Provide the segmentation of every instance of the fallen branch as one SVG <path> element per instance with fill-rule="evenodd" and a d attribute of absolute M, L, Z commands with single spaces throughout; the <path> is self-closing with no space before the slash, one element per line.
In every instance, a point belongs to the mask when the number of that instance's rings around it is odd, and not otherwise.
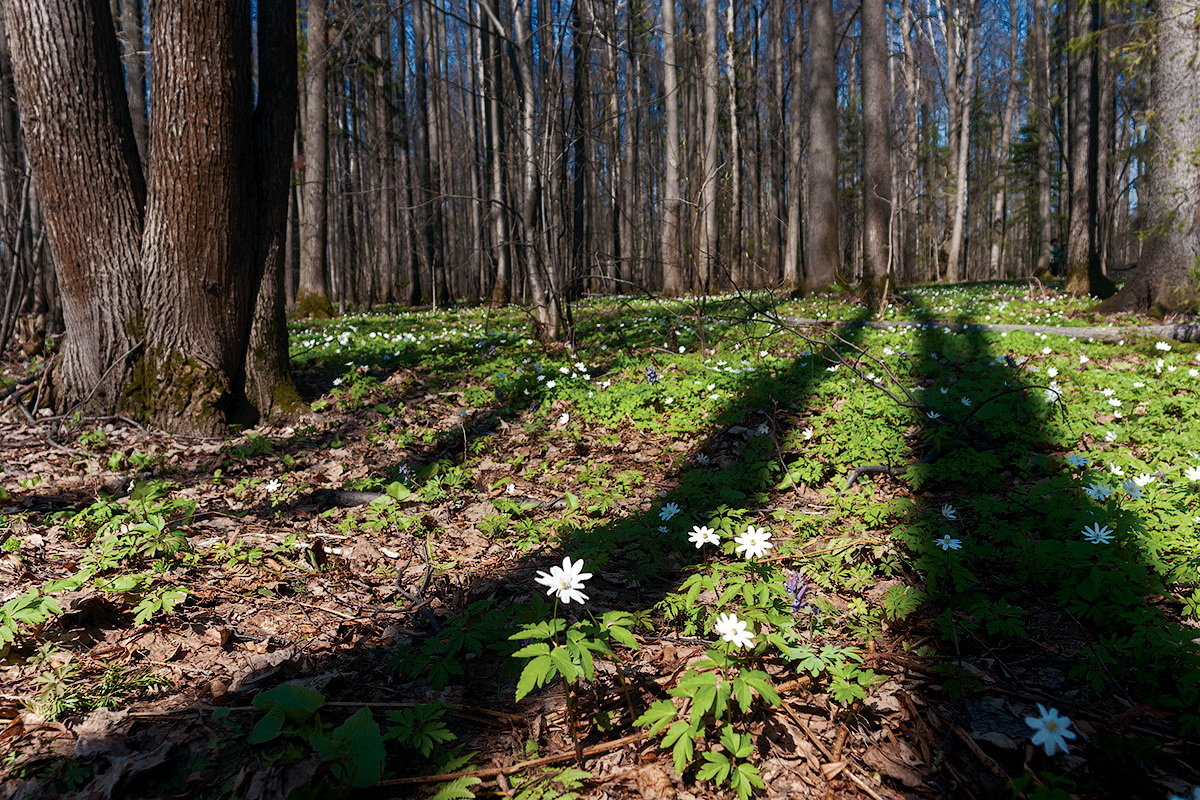
<path fill-rule="evenodd" d="M 896 478 L 902 478 L 906 473 L 906 468 L 883 465 L 866 465 L 856 467 L 849 473 L 842 491 L 838 494 L 844 494 L 851 489 L 855 482 L 861 475 L 872 474 L 878 474 L 887 475 Z"/>

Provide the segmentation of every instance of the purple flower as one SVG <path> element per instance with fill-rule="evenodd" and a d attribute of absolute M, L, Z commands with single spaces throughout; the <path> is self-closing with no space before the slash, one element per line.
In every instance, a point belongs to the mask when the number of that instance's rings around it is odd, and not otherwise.
<path fill-rule="evenodd" d="M 648 366 L 645 371 L 645 379 L 647 383 L 656 384 L 659 380 L 659 375 L 653 366 Z"/>
<path fill-rule="evenodd" d="M 791 610 L 796 613 L 807 603 L 804 599 L 809 587 L 808 583 L 801 573 L 793 572 L 787 572 L 788 577 L 785 585 L 785 589 L 791 597 Z"/>

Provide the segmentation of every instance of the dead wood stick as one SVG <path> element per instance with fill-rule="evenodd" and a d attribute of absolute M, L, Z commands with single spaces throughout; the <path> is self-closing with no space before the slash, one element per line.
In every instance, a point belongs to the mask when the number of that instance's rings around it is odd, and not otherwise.
<path fill-rule="evenodd" d="M 854 468 L 849 474 L 842 490 L 839 494 L 845 494 L 854 484 L 858 477 L 865 474 L 879 474 L 886 475 L 897 478 L 903 477 L 906 472 L 906 468 L 884 465 L 862 465 Z"/>
<path fill-rule="evenodd" d="M 375 784 L 376 787 L 421 784 L 448 781 L 466 777 L 492 778 L 531 768 L 572 760 L 577 757 L 576 750 L 572 750 L 549 756 L 541 757 L 505 767 L 488 768 L 435 775 L 388 779 Z M 617 749 L 645 738 L 645 732 L 638 732 L 618 739 L 584 748 L 582 752 L 584 757 L 590 757 Z"/>

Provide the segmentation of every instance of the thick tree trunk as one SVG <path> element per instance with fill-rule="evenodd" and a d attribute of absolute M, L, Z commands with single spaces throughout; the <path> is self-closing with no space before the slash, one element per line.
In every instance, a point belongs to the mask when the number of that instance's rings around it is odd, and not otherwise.
<path fill-rule="evenodd" d="M 151 121 L 151 148 L 155 163 L 149 180 L 142 262 L 146 309 L 146 344 L 142 366 L 131 389 L 138 394 L 129 400 L 154 423 L 173 430 L 219 431 L 225 421 L 253 422 L 244 397 L 244 366 L 253 308 L 262 274 L 250 241 L 253 230 L 247 215 L 254 183 L 244 168 L 251 163 L 251 51 L 248 0 L 187 5 L 163 2 L 155 6 L 151 38 L 151 90 L 157 106 Z M 204 120 L 205 124 L 181 124 L 182 120 Z"/>
<path fill-rule="evenodd" d="M 808 203 L 806 217 L 809 229 L 805 238 L 807 281 L 809 290 L 822 290 L 837 281 L 841 269 L 840 254 L 837 147 L 838 143 L 837 108 L 836 47 L 832 0 L 813 0 L 810 22 L 809 119 Z"/>
<path fill-rule="evenodd" d="M 118 406 L 145 337 L 141 305 L 140 253 L 145 189 L 122 79 L 115 31 L 107 0 L 7 0 L 5 11 L 27 152 L 37 178 L 49 240 L 57 264 L 62 307 L 67 330 L 54 373 L 54 401 L 59 408 L 110 411 Z"/>
<path fill-rule="evenodd" d="M 260 237 L 262 220 L 282 220 L 283 191 L 265 184 L 260 168 L 275 175 L 276 187 L 286 178 L 286 127 L 279 143 L 281 166 L 255 152 L 256 137 L 252 129 L 250 13 L 246 0 L 184 6 L 167 3 L 157 6 L 151 46 L 155 65 L 152 90 L 158 103 L 150 124 L 154 167 L 147 195 L 143 183 L 109 6 L 102 0 L 80 3 L 63 0 L 21 0 L 6 4 L 7 22 L 16 35 L 17 88 L 33 167 L 43 193 L 48 234 L 58 265 L 67 332 L 52 378 L 59 410 L 123 413 L 181 432 L 217 433 L 230 421 L 247 422 L 254 416 L 244 396 L 247 341 L 268 237 Z M 290 125 L 294 81 L 282 85 L 283 125 Z M 273 18 L 272 6 L 284 0 L 260 2 L 261 20 Z"/>
<path fill-rule="evenodd" d="M 1101 268 L 1098 229 L 1099 208 L 1098 177 L 1098 137 L 1100 95 L 1098 81 L 1097 35 L 1099 27 L 1099 0 L 1070 0 L 1067 11 L 1074 46 L 1069 55 L 1069 120 L 1070 210 L 1067 249 L 1066 291 L 1076 295 L 1106 296 L 1112 292 L 1112 284 L 1104 276 Z"/>
<path fill-rule="evenodd" d="M 1162 0 L 1158 16 L 1158 49 L 1151 90 L 1150 156 L 1144 189 L 1138 190 L 1146 205 L 1151 234 L 1144 244 L 1137 269 L 1119 292 L 1099 307 L 1104 312 L 1137 311 L 1159 315 L 1182 312 L 1196 312 L 1198 296 L 1197 273 L 1200 257 L 1200 165 L 1195 156 L 1200 137 L 1200 86 L 1195 77 L 1195 65 L 1200 62 L 1200 31 L 1195 24 L 1200 5 L 1196 0 Z"/>

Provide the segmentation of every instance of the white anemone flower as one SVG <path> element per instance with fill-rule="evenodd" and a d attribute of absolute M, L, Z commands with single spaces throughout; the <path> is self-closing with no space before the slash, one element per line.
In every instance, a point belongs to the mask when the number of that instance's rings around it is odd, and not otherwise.
<path fill-rule="evenodd" d="M 723 613 L 719 615 L 713 629 L 723 640 L 740 648 L 751 647 L 754 642 L 754 634 L 750 631 L 747 623 L 731 613 Z"/>
<path fill-rule="evenodd" d="M 1097 522 L 1083 528 L 1081 534 L 1086 541 L 1093 544 L 1106 544 L 1112 541 L 1114 530 Z"/>
<path fill-rule="evenodd" d="M 1025 723 L 1035 730 L 1031 740 L 1034 745 L 1043 747 L 1047 756 L 1052 756 L 1059 752 L 1069 752 L 1069 747 L 1066 740 L 1077 738 L 1077 734 L 1070 729 L 1071 721 L 1068 717 L 1061 716 L 1057 709 L 1046 707 L 1038 703 L 1039 717 L 1025 717 Z"/>
<path fill-rule="evenodd" d="M 747 558 L 755 558 L 763 555 L 774 546 L 770 540 L 772 534 L 764 528 L 758 528 L 752 525 L 747 527 L 746 531 L 734 538 L 736 545 L 735 552 L 742 554 Z"/>
<path fill-rule="evenodd" d="M 573 563 L 568 556 L 563 558 L 562 566 L 552 566 L 549 573 L 539 571 L 535 581 L 547 587 L 547 594 L 555 596 L 565 604 L 576 602 L 583 604 L 588 600 L 588 596 L 582 593 L 583 582 L 592 577 L 592 573 L 583 573 L 584 561 L 581 559 Z"/>
<path fill-rule="evenodd" d="M 696 525 L 688 534 L 689 541 L 693 543 L 697 549 L 706 544 L 718 544 L 720 540 L 718 535 L 712 527 Z"/>

